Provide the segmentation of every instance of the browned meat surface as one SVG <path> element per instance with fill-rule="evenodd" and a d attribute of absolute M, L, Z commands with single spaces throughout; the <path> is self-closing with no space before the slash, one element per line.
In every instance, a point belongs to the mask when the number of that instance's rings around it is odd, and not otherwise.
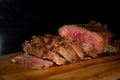
<path fill-rule="evenodd" d="M 63 65 L 69 63 L 73 63 L 79 61 L 88 60 L 93 58 L 97 58 L 99 56 L 104 53 L 116 53 L 120 49 L 120 45 L 118 48 L 118 43 L 120 43 L 120 41 L 117 41 L 113 43 L 112 36 L 113 38 L 113 34 L 108 30 L 106 25 L 103 25 L 94 21 L 91 21 L 89 25 L 88 23 L 87 26 L 69 25 L 64 25 L 62 26 L 58 29 L 59 35 L 46 34 L 42 36 L 32 36 L 31 39 L 32 40 L 26 41 L 22 44 L 22 49 L 23 47 L 24 54 L 23 54 L 12 59 L 12 62 L 15 63 L 20 63 L 25 65 L 33 69 L 39 69 L 48 68 L 55 65 Z"/>
<path fill-rule="evenodd" d="M 60 28 L 59 29 L 59 33 L 62 37 L 71 38 L 69 39 L 74 39 L 78 40 L 83 43 L 90 43 L 95 45 L 95 49 L 96 49 L 98 53 L 102 53 L 104 49 L 105 43 L 104 39 L 101 37 L 103 36 L 101 36 L 95 32 L 92 32 L 82 27 L 78 27 L 77 25 L 65 25 Z"/>
<path fill-rule="evenodd" d="M 58 52 L 53 51 L 49 51 L 48 54 L 44 55 L 43 54 L 43 59 L 48 59 L 52 61 L 56 64 L 58 65 L 62 65 L 67 63 L 67 59 L 66 61 L 63 57 L 60 56 Z"/>
<path fill-rule="evenodd" d="M 65 37 L 69 39 L 74 39 L 80 41 L 82 43 L 88 44 L 87 43 L 94 45 L 95 50 L 96 48 L 97 54 L 100 54 L 106 52 L 111 52 L 111 47 L 113 50 L 113 52 L 117 52 L 117 51 L 116 47 L 112 46 L 111 42 L 112 38 L 112 33 L 109 31 L 108 30 L 106 27 L 107 26 L 101 26 L 101 24 L 99 23 L 94 23 L 94 25 L 89 24 L 91 25 L 90 26 L 84 27 L 76 25 L 64 25 L 61 27 L 60 27 L 58 31 L 59 31 L 60 36 Z"/>
<path fill-rule="evenodd" d="M 90 44 L 86 43 L 88 44 L 83 43 L 85 44 L 82 44 L 83 51 L 87 53 L 86 54 L 90 56 L 91 57 L 96 58 L 97 56 L 97 52 L 95 48 L 94 49 L 94 45 Z"/>
<path fill-rule="evenodd" d="M 51 61 L 40 59 L 26 54 L 22 54 L 22 55 L 17 56 L 14 58 L 12 60 L 13 63 L 18 63 L 23 64 L 27 67 L 29 67 L 33 69 L 45 69 L 50 67 L 54 65 L 55 64 Z"/>
<path fill-rule="evenodd" d="M 65 45 L 59 46 L 58 51 L 68 62 L 73 62 L 77 61 L 78 58 L 77 57 L 76 53 L 72 48 L 72 47 L 66 44 Z"/>
<path fill-rule="evenodd" d="M 72 44 L 71 45 L 73 49 L 80 58 L 82 61 L 84 58 L 84 54 L 81 43 L 77 42 L 78 41 L 74 41 L 70 43 Z"/>

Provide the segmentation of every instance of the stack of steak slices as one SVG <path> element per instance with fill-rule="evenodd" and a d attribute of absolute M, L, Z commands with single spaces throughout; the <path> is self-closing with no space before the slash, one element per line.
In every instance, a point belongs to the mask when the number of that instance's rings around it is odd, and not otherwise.
<path fill-rule="evenodd" d="M 48 68 L 55 65 L 63 65 L 69 63 L 73 63 L 78 61 L 82 61 L 89 58 L 90 59 L 95 58 L 99 55 L 97 54 L 103 54 L 107 52 L 111 53 L 115 53 L 118 52 L 118 47 L 112 45 L 112 33 L 105 27 L 107 26 L 103 26 L 99 23 L 93 22 L 89 24 L 91 25 L 86 26 L 82 26 L 71 24 L 73 25 L 64 25 L 58 29 L 59 33 L 59 36 L 50 34 L 46 34 L 42 36 L 32 36 L 32 39 L 29 41 L 25 41 L 22 45 L 24 53 L 13 58 L 12 61 L 14 63 L 20 63 L 25 65 L 33 69 L 43 69 Z"/>

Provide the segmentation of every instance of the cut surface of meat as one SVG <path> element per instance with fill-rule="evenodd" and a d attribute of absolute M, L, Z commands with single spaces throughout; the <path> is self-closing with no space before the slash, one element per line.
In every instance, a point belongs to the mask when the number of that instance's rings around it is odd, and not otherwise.
<path fill-rule="evenodd" d="M 17 56 L 11 60 L 13 63 L 19 63 L 24 65 L 33 69 L 45 69 L 50 67 L 54 65 L 55 64 L 51 61 L 41 59 L 34 57 L 30 55 L 24 54 Z"/>
<path fill-rule="evenodd" d="M 101 55 L 105 55 L 102 53 L 115 53 L 119 51 L 120 47 L 118 47 L 115 43 L 113 46 L 112 39 L 113 36 L 112 33 L 107 29 L 106 24 L 104 27 L 102 24 L 94 22 L 89 22 L 91 23 L 86 26 L 81 26 L 76 24 L 68 25 L 64 25 L 62 26 L 58 29 L 59 35 L 45 34 L 42 36 L 32 36 L 31 39 L 32 40 L 26 41 L 22 44 L 22 49 L 23 47 L 24 54 L 14 57 L 12 60 L 13 63 L 19 63 L 34 69 L 43 69 L 48 68 L 55 65 L 63 65 L 69 63 L 73 63 L 79 61 L 87 60 L 91 59 L 96 58 Z"/>
<path fill-rule="evenodd" d="M 95 45 L 95 49 L 96 49 L 98 53 L 102 53 L 104 48 L 105 43 L 103 38 L 101 38 L 103 37 L 98 34 L 94 32 L 90 32 L 90 31 L 82 27 L 78 27 L 77 25 L 65 25 L 60 28 L 59 29 L 59 34 L 63 37 L 75 39 L 81 42 L 86 43 L 90 43 Z"/>

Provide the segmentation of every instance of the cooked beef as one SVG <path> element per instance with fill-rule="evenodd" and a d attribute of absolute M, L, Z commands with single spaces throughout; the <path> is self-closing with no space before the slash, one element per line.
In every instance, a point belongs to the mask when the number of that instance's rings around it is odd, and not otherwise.
<path fill-rule="evenodd" d="M 45 69 L 50 67 L 54 65 L 55 64 L 51 61 L 40 59 L 30 55 L 24 54 L 17 56 L 14 58 L 12 60 L 13 63 L 17 63 L 24 64 L 24 65 L 33 69 Z"/>
<path fill-rule="evenodd" d="M 88 44 L 83 43 L 82 46 L 83 51 L 88 55 L 91 57 L 96 58 L 98 56 L 97 53 L 96 48 L 95 50 L 94 45 L 87 43 Z"/>
<path fill-rule="evenodd" d="M 42 58 L 45 59 L 47 59 L 52 61 L 56 64 L 58 65 L 62 65 L 67 63 L 67 59 L 66 61 L 58 52 L 53 51 L 49 51 L 45 56 L 44 54 Z"/>
<path fill-rule="evenodd" d="M 36 55 L 37 57 L 41 57 L 43 54 L 47 52 L 47 50 L 45 46 L 40 45 L 38 44 L 42 42 L 38 41 L 37 43 L 37 45 L 35 41 L 31 40 L 32 41 L 26 41 L 22 44 L 23 50 L 23 52 L 24 50 L 26 54 Z"/>
<path fill-rule="evenodd" d="M 82 27 L 78 27 L 77 25 L 65 25 L 60 28 L 59 29 L 59 33 L 62 37 L 71 38 L 69 39 L 74 39 L 78 40 L 83 43 L 90 43 L 95 45 L 95 49 L 96 49 L 98 53 L 102 53 L 104 49 L 105 43 L 104 38 L 95 32 L 92 32 Z"/>
<path fill-rule="evenodd" d="M 80 43 L 76 41 L 72 41 L 71 44 L 71 45 L 73 49 L 80 58 L 82 61 L 84 58 L 84 54 L 81 43 Z"/>
<path fill-rule="evenodd" d="M 69 62 L 73 62 L 77 61 L 78 58 L 76 53 L 70 45 L 66 44 L 61 44 L 63 45 L 59 46 L 58 50 L 59 54 L 60 54 Z"/>
<path fill-rule="evenodd" d="M 65 25 L 61 27 L 58 29 L 59 35 L 46 34 L 42 36 L 32 36 L 31 40 L 27 41 L 25 41 L 22 45 L 24 53 L 25 54 L 23 54 L 12 59 L 12 62 L 15 63 L 20 63 L 25 65 L 34 69 L 41 69 L 50 67 L 54 65 L 54 64 L 59 65 L 63 65 L 67 63 L 73 63 L 79 61 L 86 60 L 98 57 L 98 55 L 100 55 L 103 53 L 109 52 L 110 53 L 115 53 L 119 50 L 119 46 L 118 48 L 117 45 L 112 43 L 112 37 L 113 37 L 112 33 L 108 30 L 106 25 L 103 26 L 102 24 L 92 21 L 90 24 L 79 26 L 81 25 Z"/>
<path fill-rule="evenodd" d="M 105 53 L 106 51 L 109 52 L 110 50 L 110 48 L 111 48 L 113 49 L 114 47 L 114 52 L 118 52 L 117 51 L 116 47 L 115 47 L 111 45 L 111 42 L 112 36 L 111 32 L 106 29 L 106 27 L 100 25 L 100 24 L 98 25 L 92 25 L 85 27 L 80 26 L 76 25 L 65 25 L 61 27 L 60 27 L 58 31 L 59 31 L 59 35 L 66 38 L 70 39 L 74 39 L 79 41 L 84 44 L 84 43 L 87 44 L 87 43 L 93 45 L 97 52 L 97 54 Z M 110 47 L 109 44 L 110 45 L 112 46 L 111 47 Z"/>

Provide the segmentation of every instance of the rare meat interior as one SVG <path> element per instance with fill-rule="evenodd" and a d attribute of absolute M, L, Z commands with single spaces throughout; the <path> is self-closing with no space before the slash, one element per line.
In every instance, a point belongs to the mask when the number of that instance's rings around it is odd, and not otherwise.
<path fill-rule="evenodd" d="M 44 69 L 57 65 L 57 66 L 64 65 L 70 63 L 79 62 L 77 61 L 82 61 L 99 57 L 99 55 L 103 55 L 107 53 L 109 55 L 117 53 L 119 49 L 119 46 L 117 45 L 117 41 L 113 39 L 113 33 L 112 33 L 107 29 L 107 25 L 103 25 L 100 23 L 95 21 L 91 21 L 87 24 L 73 24 L 65 25 L 61 26 L 58 30 L 59 35 L 47 34 L 42 35 L 44 36 L 37 36 L 35 35 L 31 37 L 31 40 L 25 41 L 22 45 L 23 51 L 24 53 L 15 57 L 11 60 L 14 63 L 19 63 L 24 65 L 33 69 Z"/>

